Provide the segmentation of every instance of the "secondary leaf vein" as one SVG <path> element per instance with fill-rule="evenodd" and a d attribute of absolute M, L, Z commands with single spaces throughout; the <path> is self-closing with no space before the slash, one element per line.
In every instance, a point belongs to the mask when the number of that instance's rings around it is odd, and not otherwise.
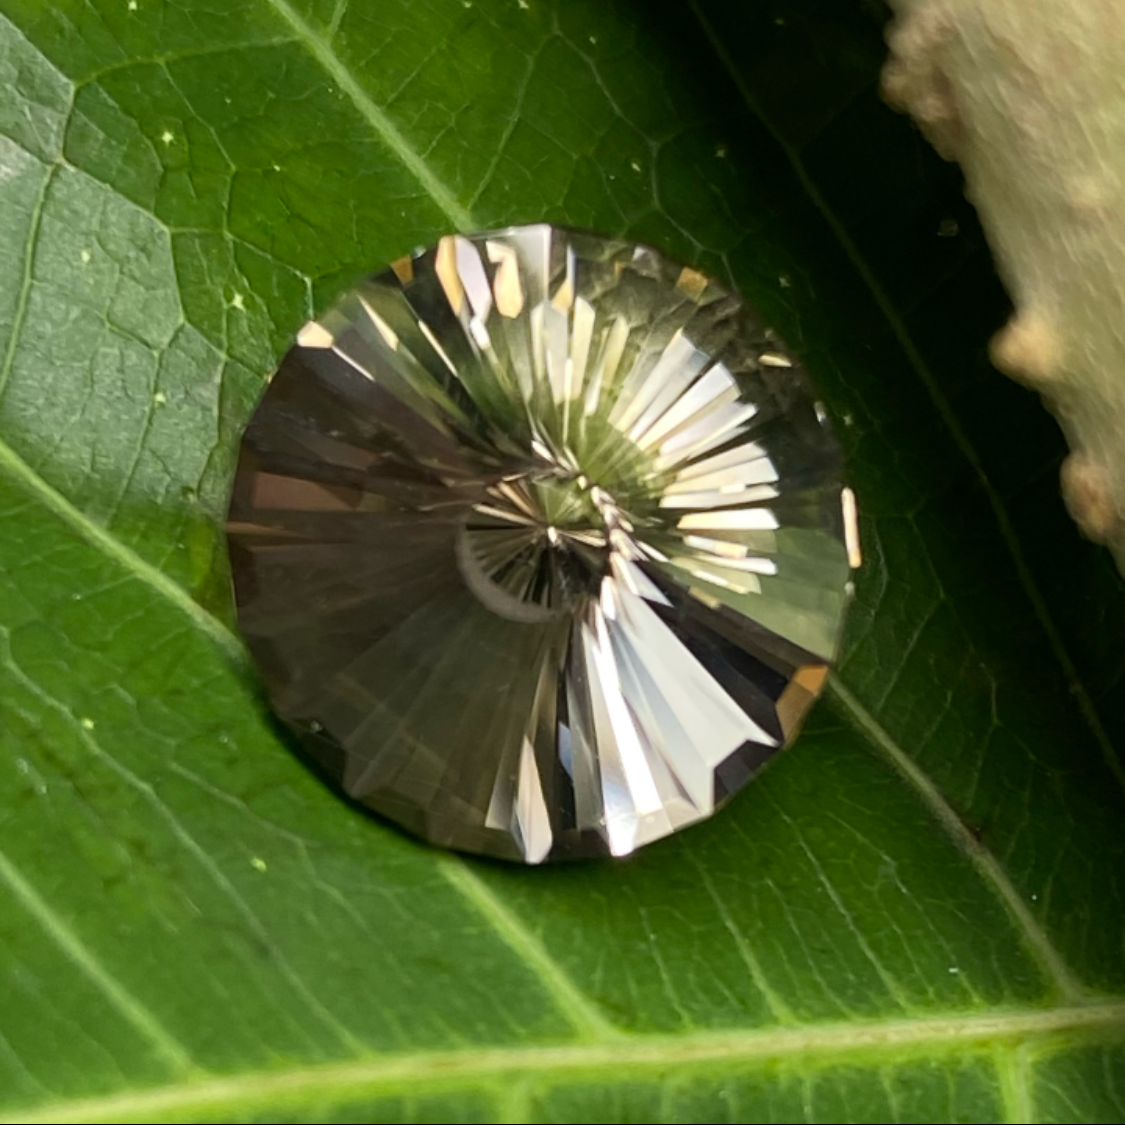
<path fill-rule="evenodd" d="M 187 591 L 158 568 L 147 562 L 73 504 L 36 472 L 5 442 L 0 439 L 0 469 L 27 491 L 89 544 L 106 555 L 179 609 L 237 665 L 245 665 L 246 656 L 242 644 L 230 630 L 191 598 Z"/>
<path fill-rule="evenodd" d="M 43 181 L 31 213 L 24 255 L 24 269 L 9 337 L 0 372 L 0 399 L 2 397 L 14 365 L 16 354 L 26 320 L 34 278 L 34 263 L 43 216 L 50 187 L 59 165 L 53 164 L 45 168 Z"/>
<path fill-rule="evenodd" d="M 910 784 L 945 831 L 961 848 L 981 877 L 1000 899 L 1023 938 L 1025 946 L 1040 966 L 1061 997 L 1073 1002 L 1081 1000 L 1086 994 L 1085 988 L 1066 963 L 996 857 L 980 844 L 934 783 L 907 752 L 897 745 L 886 731 L 837 677 L 831 677 L 827 690 L 851 723 L 865 735 L 880 754 Z"/>
<path fill-rule="evenodd" d="M 604 1041 L 618 1036 L 622 1033 L 610 1023 L 589 997 L 579 989 L 545 948 L 541 942 L 464 861 L 455 857 L 442 857 L 437 864 L 443 876 L 486 920 L 497 934 L 538 977 L 544 988 L 573 1026 L 589 1040 Z"/>
<path fill-rule="evenodd" d="M 735 67 L 730 53 L 696 0 L 689 0 L 690 7 L 748 106 L 781 148 L 811 203 L 822 216 L 875 301 L 905 357 L 916 374 L 961 453 L 973 471 L 990 506 L 1020 583 L 1071 691 L 1103 757 L 1120 786 L 1125 790 L 1125 767 L 1103 725 L 1092 700 L 1063 641 L 1024 556 L 1023 548 L 1001 499 L 972 444 L 955 415 L 938 382 L 911 337 L 901 317 L 845 227 L 828 204 L 795 148 L 765 114 Z"/>
<path fill-rule="evenodd" d="M 73 929 L 35 889 L 6 854 L 0 851 L 0 880 L 67 958 L 89 979 L 121 1016 L 151 1043 L 158 1053 L 176 1073 L 185 1074 L 196 1072 L 192 1057 L 185 1047 L 161 1025 L 153 1013 L 125 988 L 89 949 Z"/>
<path fill-rule="evenodd" d="M 382 141 L 409 171 L 439 208 L 460 231 L 474 230 L 476 223 L 471 213 L 433 171 L 384 110 L 361 85 L 333 50 L 329 41 L 315 31 L 286 0 L 266 0 L 293 30 L 299 40 L 368 122 Z"/>

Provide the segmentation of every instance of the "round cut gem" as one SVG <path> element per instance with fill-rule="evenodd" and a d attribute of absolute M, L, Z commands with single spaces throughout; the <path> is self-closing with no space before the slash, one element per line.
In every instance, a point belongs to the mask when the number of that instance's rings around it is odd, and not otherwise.
<path fill-rule="evenodd" d="M 708 816 L 792 738 L 823 682 L 839 639 L 855 549 L 838 448 L 797 360 L 740 299 L 708 278 L 642 245 L 536 224 L 470 236 L 451 236 L 360 284 L 302 330 L 269 386 L 244 435 L 228 524 L 238 619 L 277 713 L 295 730 L 308 756 L 350 796 L 435 844 L 524 862 L 628 852 Z"/>

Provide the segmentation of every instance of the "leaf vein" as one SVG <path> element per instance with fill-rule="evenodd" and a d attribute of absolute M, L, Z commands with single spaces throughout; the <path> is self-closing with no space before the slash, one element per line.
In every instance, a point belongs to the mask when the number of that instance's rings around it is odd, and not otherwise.
<path fill-rule="evenodd" d="M 0 468 L 11 479 L 30 493 L 46 508 L 68 525 L 76 534 L 177 607 L 239 667 L 246 664 L 245 650 L 236 636 L 220 621 L 192 599 L 187 591 L 158 568 L 152 565 L 114 537 L 107 529 L 80 510 L 41 476 L 7 443 L 0 439 Z"/>
<path fill-rule="evenodd" d="M 329 42 L 333 40 L 338 32 L 349 5 L 349 0 L 337 0 L 335 8 L 333 12 L 327 29 Z"/>
<path fill-rule="evenodd" d="M 889 996 L 904 1010 L 910 1010 L 910 1003 L 893 974 L 887 970 L 862 930 L 857 924 L 843 897 L 800 832 L 796 823 L 780 805 L 774 802 L 779 814 L 792 828 L 797 837 L 799 845 L 833 905 L 844 921 L 858 947 L 885 987 Z"/>
<path fill-rule="evenodd" d="M 443 856 L 438 863 L 439 869 L 446 880 L 461 896 L 471 903 L 497 934 L 538 977 L 544 988 L 575 1029 L 593 1041 L 603 1041 L 618 1037 L 621 1033 L 603 1014 L 587 995 L 577 988 L 536 936 L 524 924 L 459 857 Z"/>
<path fill-rule="evenodd" d="M 695 1076 L 709 1066 L 729 1075 L 731 1065 L 799 1061 L 812 1068 L 834 1066 L 841 1058 L 891 1060 L 991 1054 L 1000 1044 L 1034 1043 L 1039 1051 L 1071 1048 L 1078 1036 L 1125 1030 L 1124 1001 L 1071 1008 L 961 1013 L 917 1019 L 821 1024 L 801 1028 L 748 1031 L 695 1031 L 685 1034 L 626 1037 L 612 1043 L 402 1053 L 342 1063 L 314 1065 L 282 1071 L 273 1069 L 60 1103 L 0 1118 L 0 1125 L 52 1125 L 77 1122 L 102 1123 L 150 1122 L 175 1115 L 177 1120 L 202 1119 L 293 1105 L 422 1091 L 479 1089 L 500 1079 L 539 1078 L 545 1083 L 590 1076 L 666 1078 L 672 1068 L 685 1067 Z"/>
<path fill-rule="evenodd" d="M 221 893 L 229 900 L 261 945 L 270 951 L 288 983 L 326 1027 L 337 1035 L 343 1045 L 358 1053 L 364 1052 L 364 1045 L 329 1011 L 312 990 L 287 962 L 272 940 L 267 929 L 242 895 L 215 860 L 196 840 L 151 785 L 106 751 L 63 702 L 55 698 L 14 663 L 8 654 L 5 665 L 41 703 L 53 710 L 72 726 L 79 741 L 91 754 L 106 765 L 144 798 L 165 823 L 176 841 L 199 865 Z"/>
<path fill-rule="evenodd" d="M 738 928 L 725 900 L 716 887 L 705 867 L 692 852 L 689 857 L 698 872 L 702 885 L 713 902 L 725 929 L 729 933 L 742 960 L 749 972 L 753 983 L 765 1000 L 768 1008 L 776 1019 L 782 1024 L 793 1024 L 797 1022 L 793 1012 L 783 998 L 771 985 L 758 958 L 746 936 Z"/>
<path fill-rule="evenodd" d="M 24 255 L 24 267 L 11 329 L 0 372 L 0 400 L 2 398 L 15 362 L 15 357 L 26 320 L 34 281 L 34 261 L 48 194 L 58 167 L 57 163 L 45 167 L 43 182 L 31 213 Z"/>
<path fill-rule="evenodd" d="M 506 124 L 501 136 L 497 140 L 492 158 L 469 205 L 471 209 L 477 207 L 480 199 L 491 183 L 495 174 L 507 151 L 507 147 L 518 124 L 525 104 L 529 87 L 534 75 L 536 66 L 548 40 L 540 47 L 539 51 L 529 57 L 526 71 L 520 82 L 516 92 L 510 120 Z"/>
<path fill-rule="evenodd" d="M 294 31 L 298 39 L 367 121 L 384 144 L 408 170 L 426 193 L 457 229 L 467 231 L 475 229 L 476 223 L 469 209 L 462 205 L 451 190 L 445 185 L 406 138 L 382 107 L 377 104 L 332 49 L 330 42 L 315 32 L 286 0 L 266 0 Z"/>
<path fill-rule="evenodd" d="M 1033 1125 L 1036 1119 L 1033 1103 L 1032 1084 L 1029 1055 L 1025 1045 L 1018 1044 L 1004 1047 L 998 1054 L 997 1065 L 1001 1096 L 1007 1125 Z"/>
<path fill-rule="evenodd" d="M 821 215 L 872 296 L 903 353 L 928 395 L 960 452 L 975 475 L 993 513 L 1003 541 L 1015 568 L 1017 578 L 1045 635 L 1053 656 L 1058 662 L 1079 709 L 1105 761 L 1121 788 L 1125 791 L 1125 767 L 1106 730 L 1060 634 L 1024 556 L 1023 549 L 1000 496 L 970 440 L 957 419 L 936 378 L 910 336 L 904 322 L 848 232 L 828 204 L 797 151 L 759 105 L 733 64 L 730 53 L 696 0 L 689 0 L 690 8 L 734 81 L 750 111 L 761 121 L 785 155 L 811 203 Z"/>
<path fill-rule="evenodd" d="M 147 1039 L 175 1072 L 183 1074 L 191 1073 L 196 1069 L 190 1054 L 161 1024 L 149 1009 L 132 995 L 98 959 L 74 930 L 35 889 L 19 869 L 4 852 L 0 850 L 0 880 L 60 950 L 92 983 L 125 1020 Z"/>
<path fill-rule="evenodd" d="M 835 676 L 830 679 L 827 691 L 851 723 L 868 738 L 880 755 L 910 784 L 945 831 L 967 856 L 979 875 L 997 896 L 1021 935 L 1025 946 L 1062 998 L 1075 1002 L 1086 996 L 1086 989 L 1066 963 L 996 857 L 981 845 L 935 784 L 908 753 L 902 749 L 850 691 Z"/>

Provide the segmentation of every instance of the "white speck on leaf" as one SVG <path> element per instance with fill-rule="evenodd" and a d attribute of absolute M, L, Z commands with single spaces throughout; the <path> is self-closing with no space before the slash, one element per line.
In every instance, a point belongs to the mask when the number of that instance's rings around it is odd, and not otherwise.
<path fill-rule="evenodd" d="M 956 967 L 950 967 L 948 971 L 950 974 L 955 975 L 959 974 L 960 970 Z"/>
<path fill-rule="evenodd" d="M 522 10 L 527 10 L 530 6 L 529 0 L 518 0 L 519 6 Z"/>
<path fill-rule="evenodd" d="M 93 730 L 95 728 L 95 724 L 94 720 L 88 717 L 84 717 L 80 720 L 80 724 L 84 730 L 89 731 Z"/>
<path fill-rule="evenodd" d="M 17 768 L 20 772 L 26 775 L 30 772 L 30 765 L 24 758 L 17 758 L 15 761 Z"/>
<path fill-rule="evenodd" d="M 589 36 L 589 41 L 592 45 L 596 45 L 598 41 L 596 36 Z"/>
<path fill-rule="evenodd" d="M 139 5 L 137 0 L 129 0 L 127 7 L 129 11 L 134 12 L 138 10 Z"/>
<path fill-rule="evenodd" d="M 631 162 L 632 169 L 636 172 L 640 172 L 642 169 L 641 163 L 635 160 Z"/>
<path fill-rule="evenodd" d="M 256 856 L 253 856 L 250 861 L 251 866 L 256 870 L 260 872 L 265 872 L 268 868 L 266 861 L 260 857 Z"/>
<path fill-rule="evenodd" d="M 157 391 L 153 396 L 153 402 L 157 405 L 164 405 L 167 401 L 167 395 L 162 391 Z"/>
<path fill-rule="evenodd" d="M 281 171 L 281 167 L 279 164 L 275 163 L 272 166 L 273 170 L 279 172 Z"/>
<path fill-rule="evenodd" d="M 792 287 L 792 279 L 787 275 L 783 274 L 778 277 L 778 281 L 781 288 L 787 289 Z"/>
<path fill-rule="evenodd" d="M 161 135 L 160 139 L 166 146 L 171 144 L 175 138 L 174 134 L 170 131 L 166 129 Z"/>
<path fill-rule="evenodd" d="M 726 158 L 728 154 L 728 147 L 724 144 L 720 144 L 716 147 L 715 156 L 719 158 Z"/>
<path fill-rule="evenodd" d="M 243 294 L 239 292 L 235 292 L 231 301 L 231 307 L 238 310 L 243 311 L 245 310 L 244 298 Z"/>
<path fill-rule="evenodd" d="M 83 264 L 88 264 L 92 259 L 92 255 L 89 249 L 83 249 L 80 254 L 80 257 Z"/>

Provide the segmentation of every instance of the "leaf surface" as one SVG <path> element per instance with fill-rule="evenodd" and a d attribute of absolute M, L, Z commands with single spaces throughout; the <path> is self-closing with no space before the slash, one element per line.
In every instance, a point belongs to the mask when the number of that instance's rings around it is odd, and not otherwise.
<path fill-rule="evenodd" d="M 1123 943 L 1122 587 L 1105 556 L 1077 539 L 1056 496 L 1060 438 L 1036 400 L 989 369 L 983 346 L 1006 304 L 956 177 L 874 94 L 883 48 L 871 5 L 811 0 L 737 5 L 596 0 L 0 0 L 0 972 L 0 1122 L 1120 1121 L 1125 1109 L 1125 961 Z M 546 218 L 639 238 L 734 282 L 806 357 L 846 444 L 867 553 L 841 670 L 799 743 L 715 820 L 625 862 L 523 872 L 434 853 L 343 806 L 290 755 L 265 716 L 232 631 L 220 526 L 240 428 L 299 324 L 353 278 L 445 233 Z"/>

